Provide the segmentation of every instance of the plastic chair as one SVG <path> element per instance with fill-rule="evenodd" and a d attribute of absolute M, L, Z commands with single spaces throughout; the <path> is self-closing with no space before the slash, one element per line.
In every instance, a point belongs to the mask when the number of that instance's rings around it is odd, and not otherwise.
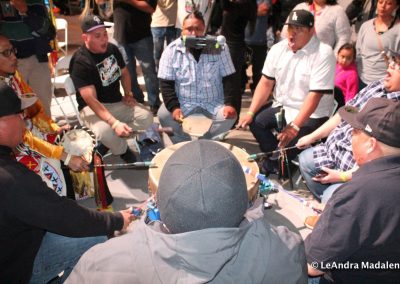
<path fill-rule="evenodd" d="M 60 49 L 66 56 L 68 52 L 68 22 L 64 19 L 60 18 L 56 18 L 55 20 L 56 22 L 56 26 L 57 32 L 61 30 L 64 30 L 64 40 L 57 40 L 59 50 Z"/>

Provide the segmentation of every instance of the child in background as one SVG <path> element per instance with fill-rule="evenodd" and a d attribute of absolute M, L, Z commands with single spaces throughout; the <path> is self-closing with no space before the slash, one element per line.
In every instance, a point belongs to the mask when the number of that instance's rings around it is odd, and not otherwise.
<path fill-rule="evenodd" d="M 357 68 L 355 62 L 356 52 L 355 47 L 352 43 L 347 43 L 340 47 L 338 51 L 336 68 L 335 75 L 335 98 L 339 105 L 339 107 L 345 104 L 355 96 L 358 91 L 358 75 Z"/>

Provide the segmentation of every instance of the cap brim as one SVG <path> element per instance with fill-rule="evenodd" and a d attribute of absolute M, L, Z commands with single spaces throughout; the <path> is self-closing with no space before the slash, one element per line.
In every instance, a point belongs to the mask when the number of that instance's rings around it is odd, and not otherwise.
<path fill-rule="evenodd" d="M 33 93 L 24 93 L 26 94 L 22 94 L 20 98 L 21 102 L 21 110 L 24 109 L 25 109 L 33 105 L 38 99 L 37 95 Z"/>
<path fill-rule="evenodd" d="M 342 119 L 349 123 L 353 128 L 358 129 L 364 129 L 365 127 L 364 125 L 357 120 L 357 116 L 359 112 L 360 111 L 356 108 L 352 106 L 344 106 L 339 109 L 339 113 Z"/>
<path fill-rule="evenodd" d="M 302 27 L 306 27 L 310 28 L 314 26 L 311 26 L 297 23 L 292 23 L 288 22 L 283 25 L 290 25 Z"/>
<path fill-rule="evenodd" d="M 105 24 L 101 25 L 95 26 L 91 28 L 84 32 L 86 33 L 91 32 L 99 28 L 104 28 L 102 27 L 106 28 L 110 28 L 112 26 L 107 25 L 103 25 Z"/>

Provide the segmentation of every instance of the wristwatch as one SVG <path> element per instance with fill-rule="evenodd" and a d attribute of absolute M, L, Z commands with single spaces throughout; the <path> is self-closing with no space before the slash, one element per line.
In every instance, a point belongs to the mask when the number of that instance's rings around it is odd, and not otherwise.
<path fill-rule="evenodd" d="M 133 97 L 134 96 L 132 91 L 130 91 L 124 95 L 129 96 Z"/>
<path fill-rule="evenodd" d="M 299 127 L 295 124 L 292 122 L 290 122 L 289 125 L 291 127 L 297 131 L 298 133 L 300 131 L 300 127 Z"/>

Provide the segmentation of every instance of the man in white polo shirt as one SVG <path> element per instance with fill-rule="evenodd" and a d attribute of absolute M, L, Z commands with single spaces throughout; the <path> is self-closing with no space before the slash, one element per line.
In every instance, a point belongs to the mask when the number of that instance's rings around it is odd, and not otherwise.
<path fill-rule="evenodd" d="M 299 138 L 313 131 L 328 119 L 333 109 L 333 95 L 335 63 L 335 57 L 331 47 L 319 41 L 315 35 L 314 26 L 314 16 L 306 10 L 295 10 L 290 13 L 287 21 L 288 29 L 288 38 L 274 45 L 269 52 L 262 71 L 263 75 L 256 88 L 249 110 L 240 120 L 238 126 L 243 127 L 249 125 L 252 132 L 259 144 L 262 152 L 269 152 L 275 149 L 294 145 Z M 275 116 L 283 107 L 286 126 L 280 129 Z M 263 166 L 264 170 L 271 172 L 275 171 L 278 165 L 267 159 Z M 297 150 L 292 150 L 287 152 L 289 159 L 297 155 Z M 276 136 L 274 129 L 279 129 L 280 133 Z M 274 96 L 271 103 L 270 97 L 274 89 Z"/>

